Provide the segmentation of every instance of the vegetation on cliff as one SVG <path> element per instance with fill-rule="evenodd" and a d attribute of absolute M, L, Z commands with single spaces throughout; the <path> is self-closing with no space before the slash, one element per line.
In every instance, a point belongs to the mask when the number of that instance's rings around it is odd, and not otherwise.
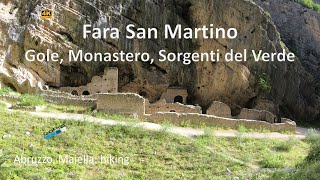
<path fill-rule="evenodd" d="M 312 9 L 320 13 L 320 4 L 315 2 L 312 0 L 295 0 L 293 1 L 297 2 L 310 9 Z"/>

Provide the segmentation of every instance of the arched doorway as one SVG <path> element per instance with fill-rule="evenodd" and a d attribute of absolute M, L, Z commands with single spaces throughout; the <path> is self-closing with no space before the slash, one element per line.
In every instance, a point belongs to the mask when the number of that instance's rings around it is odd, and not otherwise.
<path fill-rule="evenodd" d="M 181 96 L 176 96 L 174 99 L 174 103 L 178 103 L 176 102 L 183 104 L 183 97 Z"/>
<path fill-rule="evenodd" d="M 91 94 L 87 91 L 85 91 L 81 94 L 87 96 Z"/>

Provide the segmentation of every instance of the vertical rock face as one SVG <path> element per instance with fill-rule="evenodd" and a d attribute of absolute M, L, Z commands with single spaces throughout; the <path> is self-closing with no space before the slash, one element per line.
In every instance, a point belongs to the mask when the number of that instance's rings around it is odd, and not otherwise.
<path fill-rule="evenodd" d="M 24 27 L 20 26 L 16 15 L 17 11 L 16 6 L 12 5 L 10 1 L 5 1 L 4 3 L 0 3 L 0 65 L 1 83 L 22 92 L 34 92 L 38 88 L 42 88 L 42 84 L 45 84 L 41 77 L 35 72 L 30 70 L 22 61 L 23 60 L 22 55 L 21 47 L 23 46 L 22 42 L 23 42 Z"/>
<path fill-rule="evenodd" d="M 302 67 L 298 59 L 293 63 L 274 62 L 270 63 L 260 62 L 256 63 L 252 58 L 248 62 L 240 63 L 199 63 L 195 65 L 197 70 L 196 79 L 194 88 L 194 94 L 201 105 L 208 105 L 213 100 L 222 100 L 232 106 L 233 112 L 237 113 L 237 106 L 244 107 L 251 106 L 250 108 L 256 107 L 261 99 L 271 99 L 275 105 L 278 113 L 280 109 L 284 112 L 290 114 L 294 111 L 296 117 L 302 118 L 307 116 L 314 119 L 319 112 L 319 96 L 317 96 L 313 85 L 308 95 L 304 93 L 304 84 L 314 82 L 311 75 L 307 74 Z M 214 48 L 218 48 L 227 51 L 231 49 L 240 52 L 244 49 L 250 50 L 262 50 L 269 53 L 282 51 L 283 48 L 288 51 L 285 46 L 281 41 L 279 34 L 276 29 L 271 20 L 262 9 L 250 2 L 238 0 L 221 1 L 217 0 L 211 1 L 196 1 L 191 8 L 191 17 L 193 25 L 209 24 L 213 22 L 216 27 L 223 27 L 225 28 L 234 27 L 238 29 L 239 35 L 236 40 L 224 40 L 212 41 L 199 39 L 197 43 L 198 47 L 195 51 L 204 52 Z M 262 96 L 261 92 L 257 83 L 260 77 L 264 73 L 270 76 L 272 87 L 271 92 Z M 308 109 L 312 103 L 313 107 Z M 300 81 L 304 78 L 304 82 Z"/>
<path fill-rule="evenodd" d="M 123 92 L 132 92 L 143 94 L 152 102 L 159 99 L 169 86 L 184 86 L 189 92 L 188 102 L 201 105 L 205 109 L 209 107 L 214 100 L 223 101 L 232 107 L 233 114 L 237 115 L 242 107 L 262 107 L 261 102 L 268 99 L 276 113 L 299 119 L 315 119 L 319 111 L 319 97 L 316 93 L 314 77 L 305 72 L 298 59 L 293 63 L 253 63 L 252 58 L 247 62 L 240 63 L 220 62 L 215 63 L 201 62 L 186 66 L 179 62 L 172 63 L 168 62 L 164 63 L 157 62 L 158 51 L 164 49 L 170 52 L 206 52 L 220 48 L 222 56 L 231 49 L 241 52 L 245 49 L 252 50 L 263 50 L 267 52 L 280 52 L 285 47 L 272 21 L 261 8 L 251 2 L 243 0 L 203 0 L 199 1 L 193 0 L 121 0 L 69 0 L 37 1 L 15 0 L 5 5 L 1 3 L 0 35 L 1 39 L 0 58 L 2 63 L 1 76 L 2 82 L 13 86 L 20 92 L 33 92 L 44 84 L 54 87 L 79 86 L 89 83 L 94 75 L 103 75 L 104 68 L 114 66 L 119 69 L 119 90 Z M 212 24 L 216 27 L 237 28 L 239 32 L 238 38 L 233 40 L 222 39 L 214 40 L 196 40 L 164 39 L 161 33 L 157 39 L 147 40 L 130 40 L 125 38 L 125 26 L 132 23 L 137 27 L 155 27 L 162 33 L 165 24 L 175 25 L 180 24 L 184 27 L 194 28 Z M 121 50 L 128 52 L 147 52 L 156 60 L 154 64 L 138 62 L 131 63 L 71 62 L 66 61 L 62 64 L 50 62 L 27 62 L 24 58 L 24 53 L 31 48 L 39 52 L 44 52 L 48 49 L 54 52 L 58 52 L 63 59 L 68 59 L 68 53 L 70 49 L 88 52 L 117 52 Z M 83 24 L 90 24 L 94 27 L 107 28 L 115 27 L 120 29 L 120 39 L 106 39 L 96 40 L 91 37 L 82 38 Z M 257 83 L 262 74 L 268 74 L 273 88 L 270 92 L 262 92 Z M 44 9 L 53 9 L 54 16 L 51 21 L 39 19 L 39 12 Z M 311 88 L 306 89 L 305 84 Z"/>
<path fill-rule="evenodd" d="M 172 1 L 115 1 L 110 0 L 94 1 L 43 1 L 31 2 L 22 0 L 14 3 L 14 5 L 6 6 L 7 9 L 17 8 L 18 12 L 14 14 L 10 14 L 9 10 L 4 13 L 13 17 L 9 25 L 16 24 L 15 30 L 20 30 L 16 49 L 17 53 L 10 53 L 20 57 L 5 57 L 7 63 L 14 61 L 21 61 L 21 65 L 25 66 L 29 72 L 38 75 L 38 80 L 45 82 L 49 85 L 54 87 L 69 86 L 78 86 L 87 84 L 94 75 L 102 75 L 105 66 L 118 66 L 120 74 L 120 87 L 122 91 L 130 91 L 148 94 L 148 97 L 153 101 L 158 98 L 168 85 L 178 83 L 176 79 L 178 71 L 183 68 L 182 65 L 169 63 L 156 63 L 152 66 L 140 62 L 134 63 L 101 63 L 97 62 L 89 63 L 69 62 L 65 61 L 61 66 L 59 63 L 35 62 L 28 62 L 20 55 L 24 55 L 27 50 L 32 49 L 38 52 L 46 52 L 47 48 L 54 52 L 59 52 L 62 59 L 68 59 L 68 49 L 79 50 L 86 52 L 116 52 L 122 50 L 128 52 L 149 52 L 153 58 L 157 59 L 156 54 L 161 49 L 166 49 L 173 52 L 182 51 L 191 51 L 192 43 L 188 41 L 166 40 L 159 36 L 159 40 L 130 40 L 125 38 L 125 27 L 129 24 L 133 24 L 137 27 L 155 27 L 160 30 L 167 24 L 182 24 L 185 28 L 186 24 L 181 16 L 183 7 Z M 94 27 L 106 28 L 111 27 L 119 28 L 121 32 L 120 39 L 107 39 L 95 40 L 91 38 L 82 39 L 83 28 L 83 24 L 90 24 Z M 43 20 L 39 18 L 39 12 L 44 9 L 50 9 L 54 11 L 54 18 L 50 21 Z M 21 91 L 26 91 L 26 88 L 21 88 L 13 81 L 10 83 Z M 3 27 L 4 31 L 3 36 L 9 36 L 8 31 L 9 27 Z M 30 88 L 35 88 L 34 84 L 29 84 Z M 8 48 L 3 49 L 8 54 Z M 7 45 L 12 42 L 6 42 Z"/>
<path fill-rule="evenodd" d="M 290 0 L 284 0 L 262 1 L 260 0 L 256 2 L 267 11 L 271 14 L 272 18 L 280 33 L 283 40 L 291 51 L 293 51 L 299 58 L 306 70 L 316 77 L 319 82 L 320 78 L 320 14 L 317 12 L 304 7 L 301 5 Z"/>
<path fill-rule="evenodd" d="M 269 12 L 281 35 L 282 39 L 290 50 L 296 54 L 305 70 L 314 77 L 307 76 L 307 78 L 303 78 L 300 88 L 301 93 L 308 104 L 306 108 L 311 111 L 311 109 L 320 109 L 319 103 L 320 89 L 320 13 L 316 12 L 290 0 L 281 0 L 265 1 L 257 0 L 256 2 L 267 11 Z M 320 120 L 320 116 L 319 111 L 315 111 L 311 112 L 316 114 L 314 119 Z M 320 0 L 314 0 L 314 2 L 320 3 Z"/>

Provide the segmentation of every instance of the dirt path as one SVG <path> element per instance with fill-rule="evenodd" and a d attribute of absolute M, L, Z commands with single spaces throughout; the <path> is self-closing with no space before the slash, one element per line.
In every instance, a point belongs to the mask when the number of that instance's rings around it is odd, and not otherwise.
<path fill-rule="evenodd" d="M 63 120 L 87 121 L 89 122 L 98 123 L 109 126 L 117 125 L 132 126 L 141 127 L 148 130 L 158 131 L 162 131 L 164 130 L 169 132 L 175 134 L 181 135 L 192 139 L 193 141 L 195 136 L 205 135 L 205 130 L 201 129 L 197 129 L 177 127 L 169 127 L 154 123 L 144 122 L 137 122 L 139 123 L 110 120 L 106 119 L 96 118 L 92 116 L 80 114 L 60 113 L 33 112 L 29 112 L 31 115 L 44 118 L 53 118 Z M 238 136 L 244 137 L 260 139 L 266 138 L 275 139 L 281 139 L 286 140 L 292 137 L 300 139 L 304 139 L 308 133 L 308 129 L 299 127 L 296 134 L 288 135 L 290 134 L 270 133 L 241 133 L 237 131 L 233 130 L 215 130 L 210 134 L 219 137 L 240 137 Z M 219 152 L 211 147 L 205 147 L 209 150 L 213 152 L 217 155 L 223 157 L 228 160 L 237 163 L 244 165 L 256 171 L 256 172 L 263 171 L 273 172 L 280 171 L 288 171 L 288 169 L 270 169 L 260 168 L 257 164 L 247 163 L 230 155 L 223 152 Z M 15 110 L 8 110 L 12 112 L 15 112 Z M 290 169 L 290 171 L 294 171 L 294 169 Z"/>
<path fill-rule="evenodd" d="M 96 118 L 92 116 L 80 114 L 58 113 L 31 112 L 32 115 L 45 118 L 53 118 L 65 120 L 74 120 L 81 121 L 85 120 L 89 122 L 93 122 L 98 123 L 105 125 L 123 125 L 128 126 L 132 125 L 142 127 L 145 129 L 157 131 L 165 130 L 172 133 L 188 137 L 200 136 L 205 134 L 205 130 L 201 129 L 197 129 L 177 127 L 166 127 L 162 125 L 153 123 L 145 122 L 136 123 L 111 120 Z M 235 137 L 239 136 L 251 138 L 261 139 L 265 138 L 278 139 L 288 139 L 294 137 L 299 139 L 303 139 L 306 137 L 308 130 L 303 128 L 297 128 L 297 134 L 282 134 L 274 132 L 270 133 L 241 133 L 237 131 L 233 130 L 213 130 L 212 135 L 220 137 Z"/>

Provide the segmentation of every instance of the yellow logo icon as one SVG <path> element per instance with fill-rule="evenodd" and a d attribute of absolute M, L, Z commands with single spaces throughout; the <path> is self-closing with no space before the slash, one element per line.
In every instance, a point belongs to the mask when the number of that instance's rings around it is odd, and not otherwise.
<path fill-rule="evenodd" d="M 40 16 L 42 19 L 51 19 L 53 14 L 51 10 L 42 10 Z"/>

